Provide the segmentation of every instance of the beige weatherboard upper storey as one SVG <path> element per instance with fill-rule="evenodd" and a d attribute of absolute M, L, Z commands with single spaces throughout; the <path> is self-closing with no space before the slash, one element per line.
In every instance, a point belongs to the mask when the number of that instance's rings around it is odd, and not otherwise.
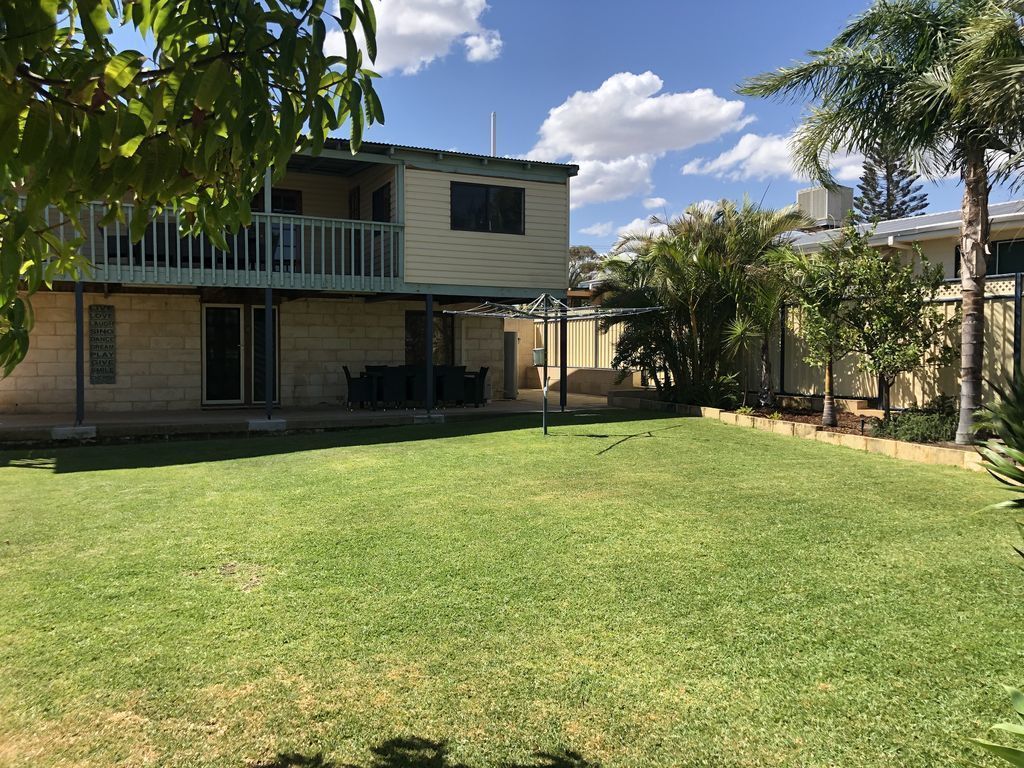
<path fill-rule="evenodd" d="M 149 226 L 141 242 L 130 241 L 127 223 L 100 224 L 107 207 L 99 201 L 79 212 L 86 235 L 82 250 L 95 266 L 88 280 L 106 285 L 221 288 L 255 288 L 358 295 L 379 294 L 412 296 L 426 294 L 488 298 L 531 299 L 542 293 L 563 296 L 568 287 L 569 179 L 577 173 L 576 166 L 365 142 L 354 155 L 345 141 L 331 140 L 320 155 L 300 154 L 293 156 L 283 177 L 274 184 L 271 212 L 262 210 L 262 195 L 257 195 L 253 225 L 228 236 L 228 250 L 217 248 L 208 237 L 181 237 L 174 212 L 161 212 Z M 523 225 L 516 235 L 484 228 L 475 232 L 452 224 L 452 188 L 458 184 L 518 191 Z M 139 214 L 126 205 L 128 218 Z"/>

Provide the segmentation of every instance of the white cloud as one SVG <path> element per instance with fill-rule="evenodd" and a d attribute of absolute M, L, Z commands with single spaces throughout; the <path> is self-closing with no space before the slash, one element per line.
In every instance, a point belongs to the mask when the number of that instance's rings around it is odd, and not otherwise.
<path fill-rule="evenodd" d="M 499 33 L 494 30 L 484 30 L 479 34 L 473 34 L 464 39 L 467 60 L 471 62 L 486 62 L 495 60 L 501 53 L 503 42 Z"/>
<path fill-rule="evenodd" d="M 650 210 L 654 210 L 665 207 L 669 201 L 662 197 L 650 197 L 645 199 L 641 202 L 644 208 Z"/>
<path fill-rule="evenodd" d="M 651 174 L 656 158 L 649 155 L 636 155 L 607 161 L 593 160 L 579 160 L 579 175 L 571 182 L 571 207 L 575 208 L 591 203 L 618 200 L 634 196 L 648 194 L 651 190 Z"/>
<path fill-rule="evenodd" d="M 488 6 L 486 0 L 375 0 L 374 7 L 377 23 L 378 57 L 372 68 L 383 74 L 394 72 L 414 74 L 435 60 L 448 54 L 458 40 L 465 44 L 467 61 L 476 62 L 490 61 L 498 57 L 503 46 L 499 31 L 484 28 L 478 20 Z M 325 41 L 325 49 L 329 54 L 345 56 L 344 36 L 339 30 L 330 30 Z"/>
<path fill-rule="evenodd" d="M 667 228 L 664 224 L 658 224 L 652 223 L 650 217 L 644 218 L 639 217 L 618 228 L 617 234 L 620 238 L 627 235 L 642 234 L 656 235 L 665 232 Z"/>
<path fill-rule="evenodd" d="M 649 71 L 641 74 L 626 72 L 614 74 L 593 91 L 579 91 L 551 110 L 539 130 L 539 139 L 527 156 L 546 161 L 570 160 L 581 166 L 580 177 L 573 185 L 573 207 L 651 193 L 651 173 L 657 160 L 669 151 L 684 149 L 715 139 L 728 132 L 739 130 L 753 119 L 744 115 L 743 101 L 725 99 L 706 89 L 675 93 L 661 93 L 664 84 L 660 77 Z"/>
<path fill-rule="evenodd" d="M 678 93 L 659 93 L 664 85 L 661 78 L 649 71 L 639 75 L 627 72 L 612 75 L 594 91 L 578 91 L 549 113 L 540 130 L 540 139 L 530 154 L 539 160 L 554 160 L 569 156 L 579 159 L 606 160 L 640 154 L 660 154 L 670 150 L 685 149 L 714 139 L 729 131 L 737 130 L 751 120 L 743 116 L 744 102 L 724 100 L 709 89 Z"/>
<path fill-rule="evenodd" d="M 614 224 L 610 221 L 605 222 L 600 222 L 580 229 L 579 233 L 589 235 L 596 237 L 605 237 L 611 234 L 614 229 Z"/>
<path fill-rule="evenodd" d="M 793 138 L 776 134 L 762 135 L 749 133 L 742 136 L 732 148 L 711 159 L 697 158 L 686 163 L 681 170 L 684 175 L 709 175 L 734 181 L 753 180 L 763 180 L 774 177 L 782 177 L 797 181 L 808 181 L 805 176 L 798 174 L 794 166 L 790 143 Z M 832 171 L 839 181 L 855 181 L 861 174 L 863 159 L 860 155 L 840 154 L 833 158 Z"/>
<path fill-rule="evenodd" d="M 652 235 L 657 235 L 666 232 L 668 227 L 664 224 L 652 222 L 652 216 L 638 217 L 616 229 L 616 234 L 620 237 L 629 234 L 639 234 L 644 233 Z M 720 201 L 704 199 L 692 204 L 692 206 L 701 208 L 711 212 L 716 211 L 720 205 Z M 661 214 L 657 214 L 658 220 L 672 220 L 686 215 L 686 209 L 673 215 L 668 216 Z"/>

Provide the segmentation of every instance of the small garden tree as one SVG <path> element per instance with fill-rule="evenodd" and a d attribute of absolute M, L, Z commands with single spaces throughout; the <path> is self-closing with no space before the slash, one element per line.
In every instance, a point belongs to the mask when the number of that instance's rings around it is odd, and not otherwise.
<path fill-rule="evenodd" d="M 801 309 L 800 329 L 808 348 L 806 359 L 807 364 L 823 367 L 824 372 L 824 396 L 822 425 L 828 427 L 837 426 L 834 386 L 834 364 L 851 351 L 852 341 L 850 315 L 852 311 L 855 285 L 853 278 L 854 268 L 849 260 L 845 232 L 835 240 L 827 244 L 818 253 L 803 253 L 789 250 L 777 251 L 776 259 L 789 289 Z"/>
<path fill-rule="evenodd" d="M 890 415 L 890 390 L 898 375 L 917 370 L 926 364 L 945 364 L 951 361 L 957 350 L 953 340 L 959 325 L 959 314 L 948 318 L 935 303 L 936 295 L 943 282 L 943 266 L 930 264 L 918 251 L 910 262 L 904 263 L 895 255 L 884 253 L 868 245 L 870 234 L 849 227 L 843 237 L 852 274 L 854 300 L 845 316 L 849 326 L 849 350 L 858 354 L 858 367 L 878 377 L 880 407 L 884 410 L 886 420 Z"/>

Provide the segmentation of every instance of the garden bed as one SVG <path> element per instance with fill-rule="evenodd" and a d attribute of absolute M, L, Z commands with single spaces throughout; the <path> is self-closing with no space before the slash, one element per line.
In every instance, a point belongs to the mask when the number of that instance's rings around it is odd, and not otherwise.
<path fill-rule="evenodd" d="M 676 413 L 716 420 L 726 424 L 772 432 L 783 435 L 815 440 L 856 450 L 885 455 L 895 458 L 929 464 L 952 466 L 978 471 L 984 470 L 978 453 L 970 447 L 960 446 L 947 443 L 918 443 L 873 436 L 860 433 L 860 415 L 848 412 L 836 413 L 841 425 L 836 428 L 823 428 L 820 424 L 820 411 L 772 411 L 766 416 L 760 412 L 744 413 L 714 408 L 671 403 L 643 397 L 635 397 L 628 391 L 613 391 L 608 394 L 609 406 Z M 777 413 L 783 418 L 769 418 Z M 791 414 L 800 418 L 790 418 Z"/>
<path fill-rule="evenodd" d="M 822 430 L 839 433 L 872 436 L 872 425 L 876 421 L 872 418 L 845 411 L 836 411 L 837 427 L 821 427 L 822 412 L 809 409 L 764 408 L 757 408 L 747 414 L 758 417 L 781 421 L 787 421 L 818 426 Z M 742 414 L 747 412 L 738 410 L 734 413 Z"/>

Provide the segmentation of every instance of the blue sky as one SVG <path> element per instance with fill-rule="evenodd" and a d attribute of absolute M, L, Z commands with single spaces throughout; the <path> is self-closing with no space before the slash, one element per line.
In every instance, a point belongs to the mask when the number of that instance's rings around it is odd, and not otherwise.
<path fill-rule="evenodd" d="M 787 63 L 828 42 L 848 18 L 867 7 L 865 0 L 814 0 L 694 2 L 683 0 L 638 0 L 630 4 L 603 0 L 432 0 L 377 0 L 383 77 L 379 87 L 388 121 L 369 133 L 374 140 L 486 153 L 489 148 L 489 113 L 498 111 L 498 154 L 581 163 L 586 168 L 574 185 L 571 241 L 607 250 L 621 228 L 655 213 L 675 214 L 697 200 L 750 197 L 780 206 L 793 202 L 803 183 L 790 177 L 785 139 L 798 122 L 802 107 L 739 97 L 734 88 L 745 77 Z M 957 184 L 928 185 L 931 210 L 954 209 L 960 204 Z M 854 187 L 860 160 L 848 157 L 836 168 Z"/>
<path fill-rule="evenodd" d="M 773 206 L 789 205 L 806 182 L 793 177 L 786 139 L 799 122 L 804 105 L 774 103 L 737 96 L 735 88 L 744 78 L 788 63 L 829 42 L 848 18 L 867 8 L 869 0 L 721 0 L 715 4 L 683 0 L 461 0 L 373 0 L 379 21 L 377 70 L 387 123 L 370 128 L 368 139 L 478 153 L 489 152 L 489 115 L 498 112 L 498 154 L 580 164 L 581 172 L 572 185 L 571 241 L 608 251 L 620 232 L 645 226 L 651 213 L 671 217 L 693 202 L 750 196 Z M 932 212 L 959 207 L 958 183 L 925 184 Z M 860 171 L 860 157 L 841 157 L 833 170 L 843 182 L 855 187 Z M 115 35 L 122 46 L 139 47 L 138 35 L 124 29 Z M 993 203 L 1011 198 L 1005 190 L 995 190 Z M 336 33 L 328 33 L 327 48 L 337 43 Z"/>

